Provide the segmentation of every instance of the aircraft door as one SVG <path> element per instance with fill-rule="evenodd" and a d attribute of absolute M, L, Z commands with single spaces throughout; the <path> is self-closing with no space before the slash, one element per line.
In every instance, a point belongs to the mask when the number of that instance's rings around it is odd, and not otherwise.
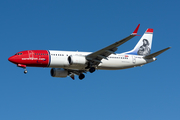
<path fill-rule="evenodd" d="M 136 63 L 136 59 L 134 55 L 132 57 L 132 63 L 135 64 Z"/>
<path fill-rule="evenodd" d="M 32 51 L 28 51 L 29 55 L 29 58 L 31 58 L 31 60 L 34 56 Z"/>

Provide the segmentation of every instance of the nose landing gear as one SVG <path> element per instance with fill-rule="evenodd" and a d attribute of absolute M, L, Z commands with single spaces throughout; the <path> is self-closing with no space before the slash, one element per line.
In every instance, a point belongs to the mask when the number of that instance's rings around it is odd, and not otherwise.
<path fill-rule="evenodd" d="M 26 67 L 26 65 L 21 64 L 17 64 L 17 66 L 23 68 L 24 70 L 24 74 L 28 73 L 27 72 Z"/>
<path fill-rule="evenodd" d="M 27 72 L 26 68 L 24 68 L 25 70 L 24 69 L 24 74 L 28 73 Z"/>

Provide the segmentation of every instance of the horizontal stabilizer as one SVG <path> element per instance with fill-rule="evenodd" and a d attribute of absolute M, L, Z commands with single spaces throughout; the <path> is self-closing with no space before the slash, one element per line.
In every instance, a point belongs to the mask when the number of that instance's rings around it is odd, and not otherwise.
<path fill-rule="evenodd" d="M 169 47 L 164 49 L 149 55 L 148 55 L 143 58 L 147 59 L 151 59 L 159 55 L 167 50 L 171 48 L 172 47 Z"/>

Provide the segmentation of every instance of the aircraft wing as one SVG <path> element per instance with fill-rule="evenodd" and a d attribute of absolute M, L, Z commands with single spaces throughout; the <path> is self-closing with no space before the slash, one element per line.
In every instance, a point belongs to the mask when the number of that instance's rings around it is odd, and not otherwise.
<path fill-rule="evenodd" d="M 99 65 L 97 64 L 101 63 L 102 58 L 103 59 L 107 59 L 108 56 L 112 54 L 116 54 L 114 52 L 119 48 L 116 48 L 129 40 L 135 36 L 136 36 L 140 25 L 140 23 L 136 28 L 132 34 L 125 38 L 116 42 L 115 43 L 108 46 L 102 49 L 92 53 L 86 56 L 86 59 L 92 62 L 93 65 Z"/>

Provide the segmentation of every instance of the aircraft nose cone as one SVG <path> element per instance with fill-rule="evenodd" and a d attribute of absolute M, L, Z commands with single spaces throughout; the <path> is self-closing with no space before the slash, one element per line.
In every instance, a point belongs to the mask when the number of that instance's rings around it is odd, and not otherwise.
<path fill-rule="evenodd" d="M 12 56 L 7 59 L 11 62 L 13 61 L 13 60 Z"/>
<path fill-rule="evenodd" d="M 14 56 L 12 56 L 8 58 L 9 61 L 13 63 L 16 63 L 16 60 Z"/>

